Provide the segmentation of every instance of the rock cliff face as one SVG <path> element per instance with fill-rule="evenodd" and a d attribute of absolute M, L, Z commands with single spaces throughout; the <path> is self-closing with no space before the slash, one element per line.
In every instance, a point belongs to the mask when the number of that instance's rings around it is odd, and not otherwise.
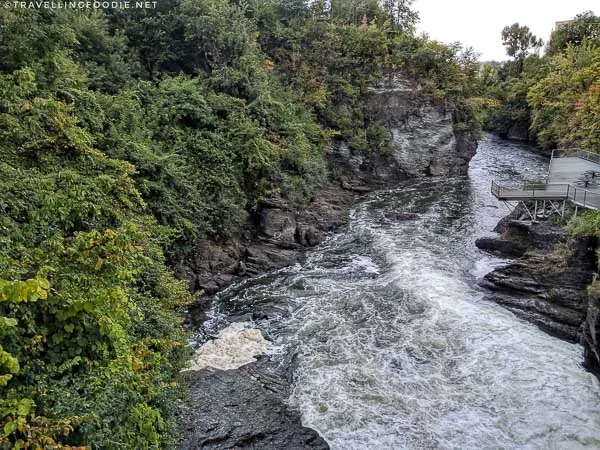
<path fill-rule="evenodd" d="M 467 173 L 469 162 L 476 152 L 477 142 L 469 131 L 456 129 L 458 114 L 429 99 L 416 83 L 397 77 L 369 90 L 366 113 L 372 120 L 387 123 L 391 140 L 391 154 L 367 156 L 353 153 L 346 143 L 338 143 L 330 157 L 330 167 L 343 181 L 331 185 L 318 194 L 313 202 L 302 211 L 298 211 L 280 199 L 265 200 L 239 235 L 228 239 L 205 240 L 198 242 L 191 258 L 176 265 L 179 276 L 190 280 L 190 289 L 212 294 L 239 278 L 255 275 L 270 269 L 282 267 L 294 263 L 299 255 L 299 251 L 320 244 L 326 233 L 344 226 L 347 220 L 347 208 L 359 195 L 381 186 L 391 186 L 399 181 L 414 177 L 463 175 Z"/>
<path fill-rule="evenodd" d="M 189 280 L 191 291 L 202 291 L 206 294 L 213 294 L 235 281 L 260 274 L 268 270 L 279 268 L 295 263 L 301 255 L 302 251 L 321 243 L 328 232 L 335 231 L 346 224 L 348 207 L 359 195 L 350 185 L 344 188 L 336 184 L 325 189 L 305 208 L 299 211 L 280 199 L 265 200 L 254 215 L 250 217 L 244 229 L 237 235 L 229 238 L 207 239 L 198 242 L 191 256 L 175 265 L 179 277 Z"/>
<path fill-rule="evenodd" d="M 542 222 L 532 224 L 519 219 L 519 211 L 514 216 L 503 219 L 495 231 L 501 232 L 501 238 L 481 238 L 475 243 L 481 249 L 505 256 L 519 258 L 512 262 L 487 274 L 480 284 L 491 291 L 487 298 L 504 306 L 519 316 L 534 323 L 546 332 L 566 340 L 583 343 L 585 365 L 600 375 L 600 297 L 588 294 L 588 287 L 595 277 L 597 241 L 593 238 L 570 238 L 562 227 Z"/>
<path fill-rule="evenodd" d="M 600 378 L 600 292 L 590 293 L 586 318 L 583 328 L 583 334 L 581 342 L 584 347 L 584 363 L 586 367 Z"/>
<path fill-rule="evenodd" d="M 563 232 L 559 227 L 554 235 L 564 243 L 540 249 L 532 247 L 516 261 L 496 270 L 485 276 L 481 284 L 494 292 L 489 298 L 539 326 L 546 331 L 561 338 L 575 342 L 581 339 L 581 327 L 586 318 L 587 308 L 586 288 L 592 280 L 595 267 L 594 249 L 587 240 L 567 242 Z"/>
<path fill-rule="evenodd" d="M 343 167 L 345 171 L 356 179 L 372 183 L 387 184 L 412 177 L 462 175 L 467 173 L 469 162 L 476 152 L 477 142 L 469 131 L 460 129 L 457 123 L 459 119 L 458 113 L 428 98 L 416 83 L 397 77 L 370 89 L 365 114 L 374 121 L 386 123 L 390 136 L 390 154 L 375 154 L 367 156 L 352 152 L 346 143 L 338 143 L 331 161 L 338 167 Z"/>

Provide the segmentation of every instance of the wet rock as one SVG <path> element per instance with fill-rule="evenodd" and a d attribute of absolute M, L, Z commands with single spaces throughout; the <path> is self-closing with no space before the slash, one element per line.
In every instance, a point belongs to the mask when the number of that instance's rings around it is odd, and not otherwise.
<path fill-rule="evenodd" d="M 584 347 L 584 363 L 586 367 L 600 378 L 600 296 L 596 289 L 591 289 L 589 295 L 588 307 L 586 316 L 586 320 L 583 326 L 583 334 L 581 343 Z"/>
<path fill-rule="evenodd" d="M 239 241 L 235 239 L 229 239 L 223 240 L 219 239 L 214 241 L 210 240 L 202 240 L 196 245 L 194 253 L 192 257 L 196 272 L 201 271 L 221 272 L 231 270 L 235 265 L 240 256 L 239 247 Z"/>
<path fill-rule="evenodd" d="M 510 257 L 518 257 L 523 255 L 526 251 L 527 247 L 519 242 L 518 242 L 496 238 L 484 237 L 476 240 L 475 245 L 480 249 L 496 255 Z"/>
<path fill-rule="evenodd" d="M 240 260 L 238 263 L 237 271 L 238 275 L 240 275 L 242 276 L 246 274 L 247 270 L 246 265 L 244 262 L 245 261 Z"/>
<path fill-rule="evenodd" d="M 501 233 L 505 233 L 508 229 L 509 223 L 515 220 L 525 220 L 529 218 L 527 211 L 525 207 L 521 202 L 508 214 L 501 219 L 493 230 L 494 232 Z"/>
<path fill-rule="evenodd" d="M 502 219 L 494 230 L 501 233 L 500 237 L 485 237 L 477 239 L 475 243 L 478 248 L 500 256 L 511 257 L 511 258 L 523 256 L 528 249 L 550 249 L 567 240 L 567 233 L 561 226 L 549 224 L 548 222 L 544 221 L 533 222 L 529 220 L 521 220 L 522 212 L 515 209 L 510 215 Z"/>
<path fill-rule="evenodd" d="M 270 237 L 279 236 L 286 230 L 292 230 L 292 236 L 296 225 L 295 214 L 291 211 L 279 208 L 267 207 L 260 210 L 260 231 Z"/>
<path fill-rule="evenodd" d="M 273 244 L 257 244 L 248 246 L 248 254 L 253 256 L 247 256 L 245 264 L 248 272 L 255 270 L 266 271 L 271 269 L 284 267 L 292 264 L 296 262 L 299 256 L 298 252 L 294 250 L 282 248 Z"/>
<path fill-rule="evenodd" d="M 312 247 L 317 245 L 322 242 L 323 238 L 322 234 L 317 231 L 314 227 L 309 227 L 305 230 L 304 235 L 304 239 L 306 243 L 306 245 Z"/>
<path fill-rule="evenodd" d="M 581 336 L 581 327 L 586 319 L 588 304 L 586 289 L 593 279 L 596 265 L 595 246 L 589 239 L 584 238 L 567 242 L 564 230 L 546 223 L 534 224 L 516 223 L 512 221 L 507 224 L 507 231 L 516 226 L 518 232 L 512 234 L 513 238 L 517 236 L 518 241 L 500 241 L 508 250 L 516 249 L 524 242 L 529 243 L 529 250 L 517 260 L 486 275 L 479 284 L 494 293 L 486 298 L 506 307 L 520 316 L 536 324 L 546 331 L 561 338 L 572 341 L 578 341 Z M 500 242 L 496 241 L 490 245 L 498 246 Z"/>
<path fill-rule="evenodd" d="M 236 278 L 237 277 L 235 277 L 229 273 L 223 273 L 218 275 L 215 279 L 215 280 L 217 284 L 220 288 L 225 287 L 231 284 Z"/>
<path fill-rule="evenodd" d="M 196 299 L 195 303 L 186 316 L 186 322 L 191 325 L 197 328 L 199 326 L 208 318 L 207 314 L 211 307 L 213 303 L 213 297 L 206 295 L 199 295 Z"/>
<path fill-rule="evenodd" d="M 340 185 L 343 189 L 355 192 L 364 193 L 368 193 L 373 191 L 373 188 L 369 187 L 370 186 L 354 185 L 349 183 L 345 180 L 343 180 Z"/>
<path fill-rule="evenodd" d="M 574 342 L 579 341 L 579 331 L 582 319 L 582 315 L 580 312 L 553 304 L 545 300 L 533 297 L 534 298 L 505 296 L 490 296 L 487 300 L 491 300 L 505 307 L 511 311 L 516 315 L 536 325 L 544 331 L 556 337 Z"/>
<path fill-rule="evenodd" d="M 197 288 L 198 290 L 202 290 L 205 294 L 210 295 L 214 294 L 219 291 L 219 286 L 217 282 L 213 279 L 209 279 L 205 281 L 200 280 L 198 281 Z"/>
<path fill-rule="evenodd" d="M 567 234 L 563 227 L 551 224 L 546 221 L 541 221 L 532 223 L 531 221 L 511 220 L 507 223 L 504 235 L 505 239 L 511 239 L 514 241 L 526 242 L 531 247 L 541 249 L 547 248 L 548 249 L 553 248 L 556 244 L 567 241 Z"/>
<path fill-rule="evenodd" d="M 183 375 L 190 386 L 190 395 L 186 406 L 182 409 L 181 434 L 186 438 L 179 447 L 180 450 L 205 449 L 271 449 L 275 450 L 288 449 L 329 449 L 328 444 L 313 430 L 302 426 L 299 413 L 290 409 L 284 402 L 289 396 L 290 381 L 285 369 L 263 357 L 259 362 L 249 364 L 238 369 L 229 371 L 207 370 L 196 372 L 187 372 Z"/>

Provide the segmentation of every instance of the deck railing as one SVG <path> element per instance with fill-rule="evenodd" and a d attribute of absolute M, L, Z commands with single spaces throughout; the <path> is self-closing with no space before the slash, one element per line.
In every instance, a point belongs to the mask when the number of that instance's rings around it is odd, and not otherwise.
<path fill-rule="evenodd" d="M 494 196 L 500 199 L 544 200 L 569 200 L 578 205 L 595 209 L 600 209 L 600 192 L 592 191 L 569 184 L 561 183 L 527 183 L 520 185 L 516 185 L 511 183 L 492 181 L 491 191 Z"/>
<path fill-rule="evenodd" d="M 600 209 L 600 192 L 588 191 L 590 190 L 575 187 L 571 185 L 570 190 L 571 191 L 568 198 L 575 203 L 582 206 L 595 209 Z"/>
<path fill-rule="evenodd" d="M 500 182 L 494 180 L 492 183 L 491 191 L 493 195 L 499 198 L 508 197 L 519 194 L 524 196 L 526 195 L 531 199 L 538 199 L 549 198 L 549 196 L 554 196 L 558 199 L 565 199 L 569 198 L 570 190 L 575 188 L 567 184 L 549 183 L 523 183 L 521 184 L 509 181 Z"/>
<path fill-rule="evenodd" d="M 555 158 L 573 157 L 577 157 L 596 164 L 600 165 L 600 154 L 586 151 L 579 148 L 570 148 L 566 149 L 557 149 L 552 151 L 549 168 L 545 183 L 516 183 L 513 181 L 492 181 L 491 191 L 493 195 L 500 199 L 527 200 L 569 200 L 578 205 L 595 209 L 600 209 L 600 191 L 593 191 L 583 188 L 577 187 L 573 184 L 561 183 L 553 183 L 549 182 L 552 171 L 552 163 Z"/>
<path fill-rule="evenodd" d="M 594 153 L 577 148 L 571 148 L 569 149 L 557 149 L 552 151 L 551 160 L 555 158 L 568 157 L 578 157 L 591 162 L 598 164 L 600 164 L 600 153 Z"/>

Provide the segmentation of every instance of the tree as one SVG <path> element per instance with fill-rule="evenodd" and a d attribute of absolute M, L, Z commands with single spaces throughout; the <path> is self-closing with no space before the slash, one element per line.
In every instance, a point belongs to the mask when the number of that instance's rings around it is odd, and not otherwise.
<path fill-rule="evenodd" d="M 599 110 L 598 106 L 600 79 L 600 48 L 588 43 L 578 47 L 569 46 L 566 51 L 551 58 L 548 63 L 549 69 L 547 75 L 538 81 L 529 91 L 527 99 L 532 109 L 532 126 L 537 132 L 540 142 L 546 146 L 581 147 L 587 150 L 595 151 L 600 140 L 600 131 L 598 127 Z"/>
<path fill-rule="evenodd" d="M 502 41 L 508 55 L 512 57 L 517 61 L 522 62 L 529 53 L 538 49 L 543 45 L 543 41 L 535 36 L 527 26 L 520 26 L 517 22 L 512 25 L 505 27 L 502 31 Z"/>
<path fill-rule="evenodd" d="M 571 21 L 565 25 L 556 29 L 552 34 L 547 47 L 547 55 L 552 56 L 562 52 L 570 45 L 579 46 L 586 40 L 593 39 L 600 40 L 600 17 L 595 16 L 593 12 L 588 11 L 578 15 Z"/>
<path fill-rule="evenodd" d="M 409 30 L 413 29 L 418 19 L 418 13 L 410 9 L 414 0 L 383 0 L 381 3 L 384 10 L 388 12 L 393 21 L 394 26 L 399 29 L 404 30 L 404 29 Z"/>

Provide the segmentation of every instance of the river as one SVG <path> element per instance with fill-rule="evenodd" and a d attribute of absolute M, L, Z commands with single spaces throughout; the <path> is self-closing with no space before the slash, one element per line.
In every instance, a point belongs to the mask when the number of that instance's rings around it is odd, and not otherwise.
<path fill-rule="evenodd" d="M 491 178 L 541 179 L 547 171 L 547 160 L 522 146 L 486 135 L 472 161 L 468 177 L 411 181 L 389 190 L 371 194 L 352 209 L 350 227 L 308 254 L 304 262 L 223 291 L 220 297 L 234 303 L 237 297 L 259 301 L 270 298 L 283 299 L 281 315 L 255 323 L 270 340 L 269 352 L 276 358 L 295 353 L 294 383 L 290 403 L 302 412 L 303 424 L 317 430 L 334 449 L 563 449 L 600 448 L 600 383 L 581 367 L 582 347 L 549 336 L 501 307 L 483 300 L 485 294 L 476 281 L 503 261 L 479 251 L 474 244 L 475 239 L 488 233 L 508 210 L 489 194 Z M 419 214 L 415 220 L 398 221 L 394 216 L 401 211 Z M 208 327 L 218 327 L 222 320 L 217 310 Z"/>

